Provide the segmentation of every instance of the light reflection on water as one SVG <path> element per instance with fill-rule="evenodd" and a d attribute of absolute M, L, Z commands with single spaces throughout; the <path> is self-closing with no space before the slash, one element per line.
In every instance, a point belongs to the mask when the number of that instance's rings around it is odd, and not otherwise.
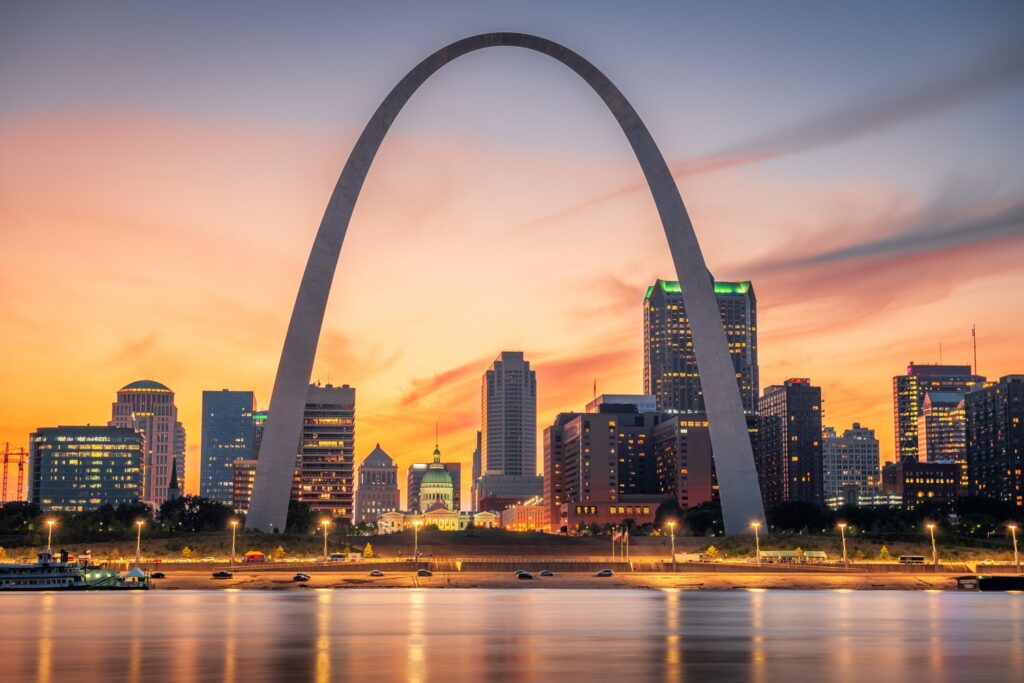
<path fill-rule="evenodd" d="M 962 593 L 742 591 L 713 592 L 612 590 L 369 590 L 364 589 L 268 591 L 155 591 L 148 593 L 33 593 L 0 595 L 0 679 L 7 681 L 91 680 L 148 682 L 173 681 L 351 680 L 398 681 L 554 681 L 817 680 L 858 681 L 874 675 L 889 681 L 1024 680 L 1024 595 Z"/>

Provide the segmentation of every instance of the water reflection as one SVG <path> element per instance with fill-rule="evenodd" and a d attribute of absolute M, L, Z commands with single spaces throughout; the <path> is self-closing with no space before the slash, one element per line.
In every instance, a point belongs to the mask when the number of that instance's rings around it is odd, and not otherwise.
<path fill-rule="evenodd" d="M 528 590 L 331 590 L 215 592 L 158 591 L 146 594 L 25 594 L 0 596 L 0 658 L 3 681 L 120 680 L 153 682 L 190 680 L 238 683 L 268 680 L 485 681 L 586 680 L 660 681 L 741 680 L 858 680 L 869 670 L 884 671 L 887 680 L 1024 680 L 1024 595 L 872 592 Z"/>

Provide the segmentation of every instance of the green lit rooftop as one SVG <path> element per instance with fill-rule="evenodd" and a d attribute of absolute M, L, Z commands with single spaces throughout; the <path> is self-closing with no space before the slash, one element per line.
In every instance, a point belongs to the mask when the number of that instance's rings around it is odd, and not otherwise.
<path fill-rule="evenodd" d="M 751 281 L 745 281 L 731 282 L 723 281 L 714 281 L 714 292 L 716 295 L 723 294 L 747 294 L 751 287 Z M 678 281 L 670 281 L 658 279 L 654 285 L 648 287 L 645 296 L 645 300 L 649 299 L 656 287 L 660 286 L 662 291 L 667 294 L 678 294 L 682 292 Z"/>

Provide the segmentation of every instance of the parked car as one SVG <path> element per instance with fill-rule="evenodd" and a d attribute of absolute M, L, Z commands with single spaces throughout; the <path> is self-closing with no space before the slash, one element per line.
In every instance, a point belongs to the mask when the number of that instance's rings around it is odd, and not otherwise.
<path fill-rule="evenodd" d="M 385 573 L 380 570 L 376 569 L 369 571 L 369 576 L 378 577 L 383 577 Z"/>
<path fill-rule="evenodd" d="M 556 576 L 554 572 L 550 570 L 543 570 L 540 572 L 540 576 L 545 577 L 551 577 Z"/>
<path fill-rule="evenodd" d="M 150 574 L 150 578 L 153 579 L 164 579 L 165 577 L 165 573 L 163 572 L 157 571 Z"/>
<path fill-rule="evenodd" d="M 292 580 L 295 582 L 308 582 L 312 578 L 308 574 L 299 572 L 294 575 Z"/>
<path fill-rule="evenodd" d="M 433 576 L 433 572 L 427 569 L 419 569 L 417 572 L 417 576 L 424 577 L 431 577 Z"/>
<path fill-rule="evenodd" d="M 614 575 L 614 571 L 611 569 L 603 569 L 596 572 L 594 576 L 599 577 L 610 577 Z"/>
<path fill-rule="evenodd" d="M 216 558 L 212 557 L 205 557 L 201 560 L 199 561 L 206 563 L 211 563 L 216 562 Z"/>
<path fill-rule="evenodd" d="M 515 572 L 516 577 L 517 576 L 524 573 L 528 573 L 527 570 L 518 570 L 516 571 Z"/>
<path fill-rule="evenodd" d="M 224 570 L 220 570 L 212 573 L 212 578 L 217 579 L 229 579 L 233 578 L 233 572 Z"/>
<path fill-rule="evenodd" d="M 527 571 L 520 571 L 516 573 L 517 578 L 521 580 L 530 580 L 534 579 L 533 574 Z"/>

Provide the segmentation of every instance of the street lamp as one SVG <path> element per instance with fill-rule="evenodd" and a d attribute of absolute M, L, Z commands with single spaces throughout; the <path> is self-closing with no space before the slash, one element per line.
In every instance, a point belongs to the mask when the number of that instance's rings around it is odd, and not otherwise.
<path fill-rule="evenodd" d="M 413 521 L 414 533 L 414 569 L 418 571 L 418 533 L 419 529 L 422 524 L 422 521 L 418 520 Z"/>
<path fill-rule="evenodd" d="M 838 526 L 840 530 L 842 539 L 842 552 L 843 562 L 844 568 L 848 568 L 847 550 L 845 538 L 845 530 L 848 524 L 844 523 L 839 523 Z"/>
<path fill-rule="evenodd" d="M 1014 560 L 1017 573 L 1021 573 L 1021 566 L 1019 557 L 1017 539 L 1016 534 L 1017 526 L 1014 524 L 1012 524 L 1008 527 L 1011 532 L 1012 537 L 1013 541 L 1014 555 Z"/>
<path fill-rule="evenodd" d="M 930 523 L 926 525 L 930 533 L 932 549 L 933 566 L 937 569 L 938 565 L 938 557 L 935 536 L 934 532 L 935 528 L 935 523 Z"/>
<path fill-rule="evenodd" d="M 140 563 L 141 553 L 141 532 L 144 522 L 143 520 L 136 520 L 137 530 L 137 538 L 136 555 L 135 562 L 138 567 Z"/>
<path fill-rule="evenodd" d="M 48 527 L 48 541 L 47 550 L 50 551 L 52 550 L 52 530 L 57 520 L 49 519 L 46 523 Z"/>
<path fill-rule="evenodd" d="M 233 572 L 236 560 L 236 533 L 238 522 L 238 520 L 231 520 L 232 534 L 231 562 L 231 568 Z"/>
<path fill-rule="evenodd" d="M 674 573 L 676 570 L 676 555 L 675 548 L 674 533 L 676 522 L 673 521 L 666 523 L 670 530 L 671 544 L 672 570 Z"/>
<path fill-rule="evenodd" d="M 761 563 L 761 556 L 759 542 L 759 528 L 761 525 L 759 521 L 750 522 L 750 526 L 753 528 L 755 536 L 756 558 L 756 562 L 759 567 Z"/>
<path fill-rule="evenodd" d="M 328 529 L 330 524 L 330 520 L 326 519 L 322 519 L 321 524 L 323 528 L 323 561 L 326 563 L 328 560 L 328 551 L 327 547 L 328 543 Z"/>

